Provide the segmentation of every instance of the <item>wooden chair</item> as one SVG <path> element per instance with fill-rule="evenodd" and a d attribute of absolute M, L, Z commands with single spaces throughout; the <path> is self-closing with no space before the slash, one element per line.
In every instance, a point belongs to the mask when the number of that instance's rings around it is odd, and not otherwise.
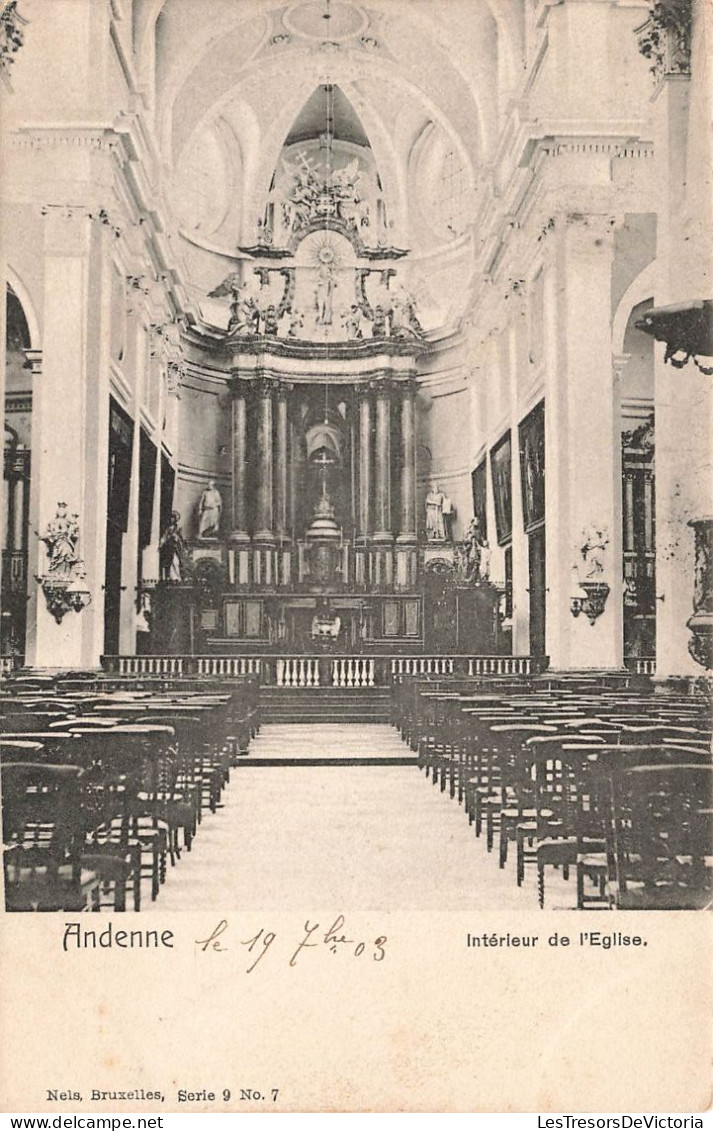
<path fill-rule="evenodd" d="M 83 843 L 79 786 L 82 772 L 79 766 L 15 762 L 1 766 L 5 895 L 7 911 L 70 911 L 97 910 L 99 906 L 99 875 L 87 867 L 82 855 Z"/>
<path fill-rule="evenodd" d="M 645 764 L 615 768 L 612 777 L 612 813 L 609 848 L 614 867 L 611 879 L 616 906 L 625 909 L 692 909 L 709 905 L 713 892 L 713 842 L 711 822 L 713 791 L 713 766 L 697 761 L 675 764 Z"/>

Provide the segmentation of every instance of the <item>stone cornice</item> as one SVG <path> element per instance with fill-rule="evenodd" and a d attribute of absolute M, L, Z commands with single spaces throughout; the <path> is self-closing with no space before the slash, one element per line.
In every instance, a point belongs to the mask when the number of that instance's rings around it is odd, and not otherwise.
<path fill-rule="evenodd" d="M 190 304 L 180 266 L 170 245 L 167 232 L 173 227 L 167 200 L 158 186 L 160 165 L 155 142 L 141 115 L 137 113 L 120 113 L 113 123 L 89 122 L 29 123 L 8 134 L 7 144 L 10 151 L 45 150 L 74 150 L 107 155 L 115 164 L 116 174 L 113 202 L 109 200 L 105 189 L 100 200 L 96 198 L 97 191 L 94 187 L 85 205 L 91 218 L 111 224 L 118 236 L 122 235 L 134 245 L 138 242 L 146 250 L 153 274 L 163 285 L 173 314 L 185 314 L 190 321 L 196 321 L 196 313 Z"/>
<path fill-rule="evenodd" d="M 586 182 L 586 165 L 582 165 L 582 182 L 565 189 L 559 185 L 555 172 L 560 158 L 589 158 L 594 162 L 621 160 L 630 162 L 649 161 L 654 155 L 649 123 L 642 120 L 614 120 L 606 122 L 575 123 L 570 120 L 539 120 L 535 122 L 519 118 L 515 110 L 512 125 L 503 132 L 503 147 L 496 157 L 490 178 L 499 191 L 495 199 L 492 192 L 483 192 L 475 227 L 483 234 L 479 258 L 480 273 L 494 274 L 498 271 L 506 245 L 512 242 L 513 235 L 524 228 L 534 210 L 533 203 L 543 192 L 559 199 L 550 204 L 554 211 L 579 211 L 628 210 L 618 206 L 614 198 L 623 191 L 613 183 L 606 185 Z"/>

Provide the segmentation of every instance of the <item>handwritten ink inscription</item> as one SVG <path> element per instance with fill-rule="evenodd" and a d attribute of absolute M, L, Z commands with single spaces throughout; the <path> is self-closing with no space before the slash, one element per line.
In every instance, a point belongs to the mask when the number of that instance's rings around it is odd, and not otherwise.
<path fill-rule="evenodd" d="M 298 966 L 298 957 L 306 950 L 319 950 L 333 954 L 345 953 L 354 958 L 370 957 L 372 961 L 381 962 L 386 956 L 387 936 L 381 935 L 370 941 L 348 936 L 352 933 L 346 931 L 345 917 L 340 914 L 326 930 L 319 922 L 306 921 L 303 929 L 294 938 L 284 938 L 290 955 L 289 967 Z M 238 946 L 246 948 L 248 959 L 246 973 L 251 974 L 279 939 L 275 931 L 261 927 L 251 938 L 238 938 Z M 195 945 L 203 952 L 224 952 L 229 949 L 227 936 L 229 929 L 228 921 L 223 918 L 205 939 L 196 940 Z"/>

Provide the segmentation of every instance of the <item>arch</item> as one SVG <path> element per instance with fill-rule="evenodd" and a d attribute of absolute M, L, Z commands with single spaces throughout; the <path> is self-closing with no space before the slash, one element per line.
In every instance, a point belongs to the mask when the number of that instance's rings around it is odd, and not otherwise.
<path fill-rule="evenodd" d="M 406 187 L 399 173 L 392 143 L 379 116 L 358 93 L 350 80 L 335 73 L 332 81 L 343 93 L 360 119 L 369 144 L 391 214 L 397 216 L 402 223 L 406 213 Z M 315 86 L 313 74 L 308 74 L 287 103 L 267 134 L 263 138 L 256 167 L 250 197 L 254 208 L 266 197 L 274 171 L 278 164 L 280 155 L 293 123 L 296 119 Z"/>
<path fill-rule="evenodd" d="M 27 323 L 30 340 L 30 348 L 37 350 L 41 349 L 41 339 L 40 324 L 33 301 L 27 288 L 11 266 L 7 264 L 6 273 L 6 281 L 9 288 L 13 291 L 21 306 Z"/>
<path fill-rule="evenodd" d="M 656 260 L 654 259 L 639 273 L 622 296 L 614 316 L 612 326 L 612 351 L 615 356 L 624 354 L 624 342 L 628 323 L 631 312 L 638 304 L 655 295 L 656 283 Z"/>

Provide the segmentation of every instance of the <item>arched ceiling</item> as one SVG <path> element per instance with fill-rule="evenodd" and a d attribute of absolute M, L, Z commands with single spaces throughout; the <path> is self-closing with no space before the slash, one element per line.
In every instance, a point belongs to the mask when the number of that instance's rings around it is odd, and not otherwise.
<path fill-rule="evenodd" d="M 330 99 L 331 103 L 328 109 L 327 87 L 323 83 L 314 90 L 294 121 L 286 141 L 287 146 L 318 137 L 324 132 L 327 114 L 330 113 L 333 139 L 347 142 L 360 146 L 368 146 L 369 142 L 362 122 L 349 101 L 338 86 L 332 88 Z"/>
<path fill-rule="evenodd" d="M 367 99 L 370 86 L 381 77 L 390 80 L 393 103 L 373 107 L 387 121 L 397 116 L 406 100 L 420 100 L 425 116 L 439 121 L 450 131 L 475 172 L 495 143 L 498 118 L 498 84 L 504 73 L 516 70 L 522 49 L 522 0 L 375 0 L 363 5 L 344 0 L 206 0 L 197 7 L 195 0 L 135 0 L 135 30 L 137 45 L 148 51 L 148 29 L 155 28 L 155 95 L 156 117 L 165 157 L 174 165 L 196 126 L 238 96 L 245 98 L 244 89 L 257 74 L 257 97 L 249 98 L 257 118 L 269 125 L 273 92 L 283 105 L 307 73 L 312 75 L 314 82 L 362 81 Z"/>
<path fill-rule="evenodd" d="M 319 137 L 325 130 L 324 88 L 334 88 L 334 137 L 343 143 L 370 149 L 383 197 L 388 239 L 395 248 L 408 248 L 422 278 L 433 276 L 435 290 L 452 291 L 453 280 L 467 278 L 472 258 L 469 229 L 475 185 L 493 158 L 505 104 L 522 77 L 523 0 L 269 0 L 134 0 L 134 35 L 140 73 L 148 77 L 148 96 L 153 106 L 154 126 L 184 235 L 191 243 L 191 270 L 197 291 L 212 290 L 234 249 L 253 245 L 285 146 Z M 446 273 L 435 283 L 436 257 Z M 222 257 L 220 263 L 208 262 L 212 252 Z"/>

